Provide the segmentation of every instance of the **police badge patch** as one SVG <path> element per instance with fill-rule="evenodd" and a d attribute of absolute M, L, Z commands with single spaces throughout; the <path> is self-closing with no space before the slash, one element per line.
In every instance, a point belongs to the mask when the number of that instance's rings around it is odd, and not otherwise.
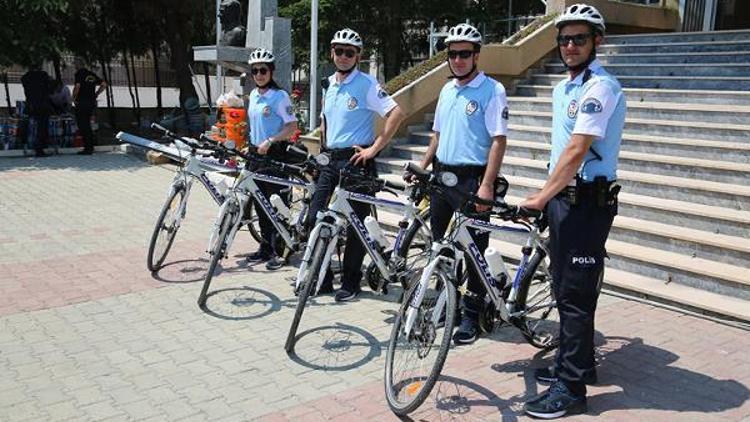
<path fill-rule="evenodd" d="M 355 97 L 351 97 L 348 101 L 347 105 L 348 109 L 349 110 L 353 110 L 357 107 L 358 103 L 357 99 Z"/>
<path fill-rule="evenodd" d="M 378 98 L 384 98 L 388 96 L 388 93 L 384 90 L 381 87 L 378 91 L 378 95 L 377 93 Z"/>
<path fill-rule="evenodd" d="M 293 110 L 292 106 L 287 106 L 286 108 L 286 112 L 289 116 L 293 116 Z"/>
<path fill-rule="evenodd" d="M 578 104 L 576 100 L 575 99 L 570 102 L 568 107 L 567 112 L 568 117 L 572 119 L 576 116 L 578 109 Z"/>
<path fill-rule="evenodd" d="M 581 112 L 587 114 L 600 113 L 603 109 L 602 105 L 597 99 L 593 98 L 588 98 L 583 101 L 581 108 Z"/>
<path fill-rule="evenodd" d="M 471 115 L 475 113 L 478 108 L 478 104 L 476 100 L 472 100 L 467 103 L 465 111 L 466 115 Z"/>
<path fill-rule="evenodd" d="M 503 108 L 503 110 L 501 115 L 502 119 L 507 120 L 509 119 L 509 110 L 507 106 Z"/>
<path fill-rule="evenodd" d="M 271 110 L 270 106 L 265 106 L 262 110 L 262 114 L 265 118 L 266 117 L 270 116 L 271 112 Z"/>

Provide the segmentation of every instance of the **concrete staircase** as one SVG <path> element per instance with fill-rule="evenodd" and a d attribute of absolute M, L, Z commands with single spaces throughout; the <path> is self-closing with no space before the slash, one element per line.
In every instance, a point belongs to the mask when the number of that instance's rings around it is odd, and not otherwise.
<path fill-rule="evenodd" d="M 607 247 L 611 260 L 607 263 L 606 280 L 609 287 L 706 312 L 750 322 L 750 31 L 721 32 L 609 36 L 599 51 L 600 60 L 609 71 L 617 76 L 625 89 L 628 111 L 620 158 L 619 181 L 623 186 L 619 211 Z M 552 59 L 515 87 L 515 95 L 509 97 L 510 127 L 507 150 L 502 172 L 510 180 L 509 203 L 517 202 L 544 184 L 550 147 L 551 105 L 552 86 L 566 77 L 558 60 Z M 396 140 L 387 157 L 379 159 L 379 168 L 386 177 L 397 179 L 405 162 L 420 159 L 428 143 L 433 115 L 427 113 L 424 124 L 409 127 L 408 137 Z M 494 240 L 511 255 L 518 255 L 517 239 L 504 238 Z"/>

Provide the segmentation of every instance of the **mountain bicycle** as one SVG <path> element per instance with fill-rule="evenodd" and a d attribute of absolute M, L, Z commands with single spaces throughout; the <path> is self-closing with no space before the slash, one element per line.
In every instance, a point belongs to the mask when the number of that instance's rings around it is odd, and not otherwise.
<path fill-rule="evenodd" d="M 397 415 L 403 416 L 417 409 L 429 395 L 440 375 L 450 347 L 452 331 L 455 325 L 457 298 L 456 288 L 466 271 L 461 271 L 460 261 L 468 260 L 462 264 L 474 266 L 486 290 L 489 301 L 487 309 L 482 315 L 482 325 L 490 329 L 495 326 L 494 320 L 511 325 L 519 330 L 527 342 L 540 349 L 551 350 L 559 345 L 559 320 L 546 259 L 548 254 L 542 234 L 547 226 L 539 211 L 510 206 L 503 201 L 488 201 L 472 196 L 463 212 L 458 210 L 444 239 L 433 241 L 430 260 L 404 297 L 393 325 L 387 351 L 384 376 L 386 397 L 390 408 Z M 493 267 L 478 249 L 469 232 L 469 228 L 497 233 L 516 232 L 526 234 L 526 240 L 517 269 L 512 279 L 502 259 Z M 476 213 L 467 211 L 475 204 L 493 206 L 489 214 L 512 224 L 499 225 L 474 218 Z M 408 170 L 419 179 L 429 179 L 430 173 L 412 165 Z M 446 190 L 435 189 L 438 194 Z"/>

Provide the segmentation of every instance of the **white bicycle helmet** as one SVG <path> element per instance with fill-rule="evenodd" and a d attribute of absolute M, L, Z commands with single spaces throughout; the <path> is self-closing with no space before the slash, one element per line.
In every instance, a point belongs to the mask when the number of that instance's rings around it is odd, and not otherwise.
<path fill-rule="evenodd" d="M 263 48 L 259 48 L 251 52 L 248 62 L 249 66 L 250 65 L 261 63 L 273 63 L 275 59 L 274 55 L 269 51 Z"/>
<path fill-rule="evenodd" d="M 568 7 L 555 21 L 555 26 L 559 29 L 565 24 L 571 22 L 587 22 L 592 25 L 603 34 L 606 28 L 603 16 L 599 12 L 595 7 L 584 4 L 575 4 Z"/>
<path fill-rule="evenodd" d="M 336 32 L 333 37 L 330 44 L 333 45 L 337 44 L 344 45 L 350 45 L 356 47 L 361 50 L 363 47 L 363 43 L 361 38 L 357 32 L 349 28 L 345 28 Z"/>
<path fill-rule="evenodd" d="M 444 41 L 446 45 L 456 42 L 469 42 L 482 46 L 482 34 L 473 26 L 465 23 L 461 23 L 449 29 L 448 35 Z"/>

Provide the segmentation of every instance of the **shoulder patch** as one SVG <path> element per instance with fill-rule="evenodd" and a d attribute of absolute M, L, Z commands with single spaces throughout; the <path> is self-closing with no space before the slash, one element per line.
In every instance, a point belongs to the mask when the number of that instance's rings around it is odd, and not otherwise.
<path fill-rule="evenodd" d="M 603 110 L 602 104 L 597 99 L 589 97 L 591 98 L 586 98 L 583 102 L 581 106 L 581 112 L 586 114 L 590 114 L 599 113 Z"/>
<path fill-rule="evenodd" d="M 389 95 L 388 94 L 384 89 L 380 88 L 379 90 L 378 88 L 378 92 L 377 94 L 378 98 L 385 98 Z"/>
<path fill-rule="evenodd" d="M 286 112 L 289 116 L 293 116 L 293 107 L 290 105 L 286 107 Z"/>
<path fill-rule="evenodd" d="M 509 119 L 509 110 L 507 106 L 503 108 L 503 110 L 501 115 L 502 119 L 507 120 Z"/>

